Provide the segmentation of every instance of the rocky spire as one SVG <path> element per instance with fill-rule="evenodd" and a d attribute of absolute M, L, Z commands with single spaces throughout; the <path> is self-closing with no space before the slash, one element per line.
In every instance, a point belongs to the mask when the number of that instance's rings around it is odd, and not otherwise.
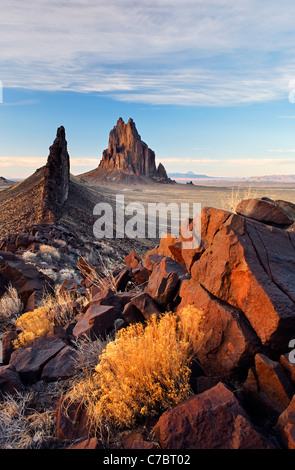
<path fill-rule="evenodd" d="M 44 218 L 51 219 L 57 219 L 60 215 L 62 206 L 68 197 L 70 178 L 70 168 L 69 155 L 67 149 L 67 144 L 64 127 L 62 126 L 57 129 L 57 135 L 52 146 L 49 149 L 49 154 L 45 170 L 44 200 L 45 204 L 44 213 L 45 211 Z"/>
<path fill-rule="evenodd" d="M 158 170 L 156 167 L 154 151 L 149 148 L 146 143 L 142 141 L 140 136 L 136 128 L 134 121 L 130 118 L 126 125 L 120 116 L 116 126 L 110 131 L 108 148 L 103 152 L 102 159 L 99 166 L 99 170 L 108 170 L 112 171 L 117 170 L 121 171 L 126 174 L 133 175 L 144 176 L 156 179 L 160 178 L 168 179 L 165 169 L 160 163 Z"/>

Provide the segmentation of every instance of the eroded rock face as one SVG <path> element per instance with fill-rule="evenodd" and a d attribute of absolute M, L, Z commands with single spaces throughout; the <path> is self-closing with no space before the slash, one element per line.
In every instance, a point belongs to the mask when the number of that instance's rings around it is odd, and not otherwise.
<path fill-rule="evenodd" d="M 67 143 L 65 135 L 65 130 L 63 126 L 58 128 L 56 138 L 53 144 L 49 149 L 50 151 L 45 169 L 44 201 L 45 202 L 44 215 L 43 219 L 48 222 L 53 221 L 61 215 L 61 209 L 68 197 L 70 178 L 70 168 L 69 155 L 67 149 Z"/>
<path fill-rule="evenodd" d="M 146 143 L 142 141 L 140 136 L 136 128 L 134 121 L 130 118 L 126 125 L 120 117 L 117 124 L 110 133 L 108 149 L 103 152 L 102 159 L 99 166 L 99 170 L 120 171 L 128 175 L 144 176 L 161 181 L 168 181 L 167 173 L 163 165 L 159 164 L 158 168 L 156 167 L 154 151 L 149 148 Z"/>

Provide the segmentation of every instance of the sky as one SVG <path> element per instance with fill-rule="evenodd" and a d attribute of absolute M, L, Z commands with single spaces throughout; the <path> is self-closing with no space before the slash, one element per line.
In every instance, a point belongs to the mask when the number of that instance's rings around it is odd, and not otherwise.
<path fill-rule="evenodd" d="M 121 116 L 126 121 L 132 117 L 142 138 L 156 153 L 157 162 L 161 161 L 169 172 L 192 172 L 214 176 L 242 177 L 281 174 L 295 174 L 295 4 L 294 0 L 180 0 L 50 0 L 1 0 L 0 29 L 0 80 L 2 84 L 0 110 L 0 176 L 23 179 L 45 163 L 59 125 L 65 126 L 72 174 L 80 174 L 98 166 L 103 151 L 108 145 L 108 134 Z"/>

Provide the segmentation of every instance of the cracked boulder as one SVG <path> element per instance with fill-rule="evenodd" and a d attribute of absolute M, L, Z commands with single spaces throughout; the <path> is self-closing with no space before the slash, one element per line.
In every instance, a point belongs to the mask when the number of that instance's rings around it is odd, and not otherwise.
<path fill-rule="evenodd" d="M 271 449 L 275 446 L 257 431 L 253 426 L 247 414 L 241 406 L 232 392 L 225 386 L 221 382 L 219 384 L 207 391 L 188 399 L 173 409 L 164 413 L 160 418 L 154 429 L 155 434 L 159 442 L 162 449 Z"/>
<path fill-rule="evenodd" d="M 260 339 L 263 345 L 284 353 L 288 351 L 290 340 L 295 338 L 295 234 L 276 227 L 268 226 L 262 223 L 234 214 L 225 217 L 226 213 L 215 210 L 211 215 L 209 223 L 214 229 L 207 234 L 202 242 L 205 251 L 200 254 L 198 249 L 198 258 L 193 264 L 191 270 L 192 278 L 209 292 L 214 297 L 240 310 L 246 318 Z M 203 208 L 203 218 L 207 219 Z"/>
<path fill-rule="evenodd" d="M 155 301 L 160 307 L 165 308 L 169 302 L 173 301 L 177 294 L 180 287 L 181 283 L 188 275 L 186 268 L 169 257 L 162 256 L 160 260 L 153 267 L 152 273 L 149 279 L 148 284 L 145 290 Z"/>
<path fill-rule="evenodd" d="M 269 199 L 249 199 L 241 201 L 236 208 L 236 213 L 267 224 L 286 225 L 290 225 L 294 222 L 293 218 L 288 215 L 283 209 L 283 205 L 279 206 L 276 202 Z"/>
<path fill-rule="evenodd" d="M 22 382 L 25 384 L 31 384 L 37 381 L 41 378 L 42 371 L 45 365 L 59 353 L 66 345 L 61 339 L 52 337 L 40 337 L 33 340 L 28 346 L 17 349 L 13 352 L 10 359 L 9 366 L 13 366 L 18 373 Z"/>
<path fill-rule="evenodd" d="M 0 268 L 0 282 L 7 286 L 10 284 L 15 288 L 25 308 L 32 294 L 41 299 L 45 293 L 51 293 L 53 288 L 53 281 L 49 277 L 42 273 L 32 264 L 26 263 L 21 260 L 13 261 L 6 260 L 4 264 Z"/>
<path fill-rule="evenodd" d="M 256 416 L 265 414 L 269 417 L 276 417 L 288 407 L 295 392 L 294 386 L 288 377 L 283 367 L 278 362 L 274 361 L 262 354 L 255 355 L 255 366 L 249 370 L 247 379 L 242 388 L 242 393 L 247 404 Z"/>
<path fill-rule="evenodd" d="M 178 308 L 180 318 L 182 309 L 189 305 L 196 307 L 196 320 L 199 324 L 198 329 L 201 338 L 198 342 L 198 347 L 196 353 L 199 363 L 207 376 L 227 377 L 239 368 L 248 366 L 252 358 L 259 349 L 261 344 L 257 336 L 248 323 L 246 319 L 240 310 L 216 298 L 193 279 L 183 281 L 180 291 L 180 295 L 182 301 Z M 199 322 L 198 318 L 199 311 L 203 316 L 203 320 Z"/>

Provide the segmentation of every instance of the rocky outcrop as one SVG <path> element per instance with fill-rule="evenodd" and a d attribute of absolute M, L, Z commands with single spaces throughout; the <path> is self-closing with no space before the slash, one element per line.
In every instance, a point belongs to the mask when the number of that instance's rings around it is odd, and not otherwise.
<path fill-rule="evenodd" d="M 70 193 L 70 166 L 64 127 L 60 127 L 57 131 L 57 135 L 52 146 L 50 148 L 47 164 L 36 170 L 34 174 L 15 185 L 6 189 L 1 188 L 0 195 L 0 236 L 2 237 L 11 234 L 25 231 L 26 227 L 41 222 L 52 223 L 58 220 L 65 211 L 65 204 Z M 19 245 L 23 246 L 28 240 L 19 240 Z M 77 221 L 77 217 L 74 213 L 72 216 Z M 86 205 L 84 202 L 84 209 Z M 69 207 L 67 211 L 69 214 Z M 93 209 L 92 205 L 91 214 Z"/>
<path fill-rule="evenodd" d="M 241 215 L 272 225 L 272 224 L 281 225 L 291 225 L 294 221 L 292 217 L 287 214 L 288 208 L 283 209 L 283 201 L 281 201 L 281 208 L 277 202 L 267 199 L 247 199 L 249 200 L 244 200 L 239 203 L 236 209 L 236 212 Z M 291 206 L 287 206 L 289 208 L 289 213 L 291 212 Z"/>
<path fill-rule="evenodd" d="M 157 168 L 155 161 L 155 152 L 149 148 L 147 144 L 142 141 L 134 122 L 131 118 L 126 124 L 120 117 L 117 124 L 110 132 L 108 148 L 103 153 L 98 169 L 92 171 L 81 176 L 87 180 L 103 179 L 107 181 L 132 182 L 140 181 L 145 182 L 152 181 L 162 183 L 172 182 L 168 177 L 164 166 L 160 163 Z"/>
<path fill-rule="evenodd" d="M 63 126 L 58 128 L 56 138 L 53 144 L 49 149 L 50 151 L 45 169 L 44 198 L 45 205 L 43 219 L 46 222 L 52 222 L 60 217 L 63 204 L 65 203 L 68 197 L 70 181 L 70 166 L 69 155 L 67 149 L 67 143 L 65 135 L 65 130 Z"/>

